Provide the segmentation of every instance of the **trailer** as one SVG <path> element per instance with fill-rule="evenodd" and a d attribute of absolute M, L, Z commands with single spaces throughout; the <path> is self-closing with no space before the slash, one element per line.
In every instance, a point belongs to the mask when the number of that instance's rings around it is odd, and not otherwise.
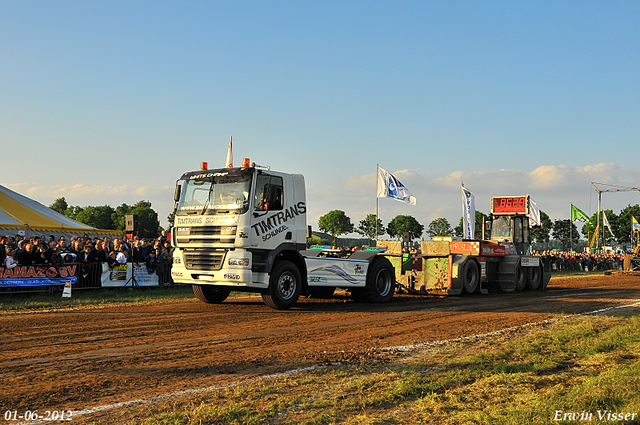
<path fill-rule="evenodd" d="M 528 290 L 545 290 L 550 277 L 545 275 L 539 256 L 531 255 L 530 224 L 530 197 L 526 196 L 503 196 L 491 198 L 491 211 L 484 227 L 484 234 L 489 235 L 488 239 L 454 241 L 451 237 L 434 238 L 434 241 L 421 241 L 421 251 L 422 273 L 412 273 L 396 274 L 400 287 L 409 293 L 424 294 L 457 295 L 465 293 L 478 293 L 487 294 L 492 286 L 507 293 Z M 398 245 L 388 244 L 392 255 L 398 255 Z"/>

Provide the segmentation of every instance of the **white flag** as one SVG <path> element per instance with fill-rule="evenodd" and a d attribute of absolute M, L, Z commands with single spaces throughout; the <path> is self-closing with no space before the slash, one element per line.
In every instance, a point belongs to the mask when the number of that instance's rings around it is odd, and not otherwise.
<path fill-rule="evenodd" d="M 473 193 L 464 187 L 463 183 L 461 182 L 462 195 L 463 207 L 463 239 L 474 239 L 475 227 L 475 202 Z"/>
<path fill-rule="evenodd" d="M 541 221 L 540 212 L 539 208 L 535 202 L 530 198 L 529 200 L 530 206 L 530 227 L 539 226 L 541 226 Z"/>
<path fill-rule="evenodd" d="M 607 219 L 605 212 L 603 210 L 603 222 L 604 224 L 608 229 L 612 236 L 615 236 Z"/>
<path fill-rule="evenodd" d="M 378 177 L 377 197 L 387 197 L 416 206 L 416 199 L 402 183 L 391 174 L 378 166 L 379 179 Z"/>
<path fill-rule="evenodd" d="M 227 158 L 226 159 L 226 163 L 225 167 L 228 168 L 232 168 L 233 166 L 232 146 L 232 138 L 231 136 L 228 148 Z"/>

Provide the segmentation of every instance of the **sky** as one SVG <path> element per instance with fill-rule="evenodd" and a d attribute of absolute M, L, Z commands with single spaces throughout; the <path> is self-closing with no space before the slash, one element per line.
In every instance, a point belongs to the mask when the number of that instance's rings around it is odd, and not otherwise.
<path fill-rule="evenodd" d="M 139 200 L 150 200 L 164 227 L 173 208 L 173 187 L 183 172 L 199 169 L 202 160 L 211 168 L 224 167 L 230 137 L 236 165 L 245 157 L 275 170 L 305 175 L 309 223 L 317 230 L 317 218 L 333 209 L 343 210 L 355 224 L 376 210 L 376 164 L 395 175 L 417 198 L 417 206 L 379 198 L 380 217 L 386 225 L 396 215 L 412 215 L 426 228 L 434 218 L 444 217 L 455 227 L 462 214 L 460 182 L 473 192 L 477 209 L 488 214 L 490 196 L 529 194 L 552 219 L 569 219 L 571 202 L 589 215 L 597 211 L 597 194 L 591 182 L 640 188 L 640 3 L 632 1 L 489 1 L 276 1 L 0 1 L 0 184 L 46 205 L 63 196 L 71 206 L 135 204 Z M 602 208 L 618 212 L 626 206 L 640 204 L 639 190 L 602 194 Z"/>

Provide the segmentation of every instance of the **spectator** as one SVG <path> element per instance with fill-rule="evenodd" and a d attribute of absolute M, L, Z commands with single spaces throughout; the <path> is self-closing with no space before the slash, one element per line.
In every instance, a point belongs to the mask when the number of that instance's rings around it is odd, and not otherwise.
<path fill-rule="evenodd" d="M 155 251 L 151 251 L 145 258 L 145 264 L 147 268 L 148 273 L 151 274 L 156 270 L 156 256 Z"/>
<path fill-rule="evenodd" d="M 0 236 L 0 264 L 3 264 L 6 256 L 6 249 L 5 245 L 6 241 L 6 237 L 2 236 Z"/>
<path fill-rule="evenodd" d="M 98 239 L 95 243 L 94 256 L 95 254 L 95 260 L 99 262 L 106 262 L 107 257 L 107 253 L 104 249 L 103 247 L 103 243 Z"/>
<path fill-rule="evenodd" d="M 119 264 L 116 257 L 117 255 L 115 251 L 110 251 L 108 257 L 107 255 L 107 260 L 106 260 L 109 267 L 111 269 Z"/>
<path fill-rule="evenodd" d="M 47 264 L 47 261 L 45 255 L 45 248 L 43 245 L 39 245 L 38 247 L 34 249 L 33 254 L 33 264 L 38 265 L 43 265 Z"/>
<path fill-rule="evenodd" d="M 5 255 L 4 265 L 6 269 L 11 269 L 17 266 L 18 262 L 14 259 L 14 252 L 15 252 L 12 248 L 8 248 L 6 251 L 6 257 Z"/>
<path fill-rule="evenodd" d="M 136 263 L 139 265 L 145 262 L 145 257 L 142 253 L 142 252 L 140 248 L 140 242 L 138 239 L 134 239 L 133 246 L 131 254 L 131 261 Z"/>
<path fill-rule="evenodd" d="M 119 251 L 117 252 L 116 259 L 119 264 L 126 264 L 128 260 L 126 253 L 127 249 L 124 245 L 119 245 Z"/>
<path fill-rule="evenodd" d="M 16 259 L 19 265 L 24 266 L 29 266 L 33 265 L 33 246 L 31 243 L 27 243 L 24 248 L 18 252 Z"/>
<path fill-rule="evenodd" d="M 64 259 L 63 259 L 61 254 L 61 250 L 59 246 L 57 246 L 53 248 L 53 252 L 50 258 L 50 264 L 54 267 L 58 268 L 64 265 Z"/>

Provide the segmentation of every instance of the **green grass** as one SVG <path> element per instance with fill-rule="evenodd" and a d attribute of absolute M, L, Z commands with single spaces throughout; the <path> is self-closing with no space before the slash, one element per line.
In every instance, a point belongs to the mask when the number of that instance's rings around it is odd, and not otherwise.
<path fill-rule="evenodd" d="M 26 309 L 42 309 L 89 306 L 112 304 L 133 303 L 162 302 L 170 300 L 188 299 L 195 298 L 191 287 L 179 285 L 170 287 L 148 288 L 133 289 L 129 288 L 105 288 L 97 290 L 72 290 L 72 298 L 62 298 L 62 288 L 56 288 L 54 293 L 25 293 L 1 294 L 0 299 L 0 311 L 12 311 Z"/>
<path fill-rule="evenodd" d="M 555 415 L 593 413 L 590 424 L 612 423 L 598 419 L 598 411 L 640 413 L 640 310 L 627 309 L 624 314 L 615 316 L 579 317 L 561 320 L 551 325 L 541 326 L 524 334 L 488 338 L 474 343 L 454 343 L 393 362 L 366 361 L 327 367 L 283 378 L 269 379 L 214 392 L 194 399 L 175 402 L 170 408 L 146 407 L 138 416 L 142 422 L 150 425 L 171 424 L 259 424 L 263 423 L 288 424 L 510 424 L 585 423 L 580 421 L 553 421 Z M 635 420 L 622 423 L 640 423 L 637 414 Z"/>
<path fill-rule="evenodd" d="M 605 273 L 603 270 L 591 271 L 588 272 L 575 270 L 566 270 L 562 271 L 555 271 L 549 272 L 553 280 L 554 277 L 558 278 L 561 277 L 584 276 L 601 276 Z"/>

